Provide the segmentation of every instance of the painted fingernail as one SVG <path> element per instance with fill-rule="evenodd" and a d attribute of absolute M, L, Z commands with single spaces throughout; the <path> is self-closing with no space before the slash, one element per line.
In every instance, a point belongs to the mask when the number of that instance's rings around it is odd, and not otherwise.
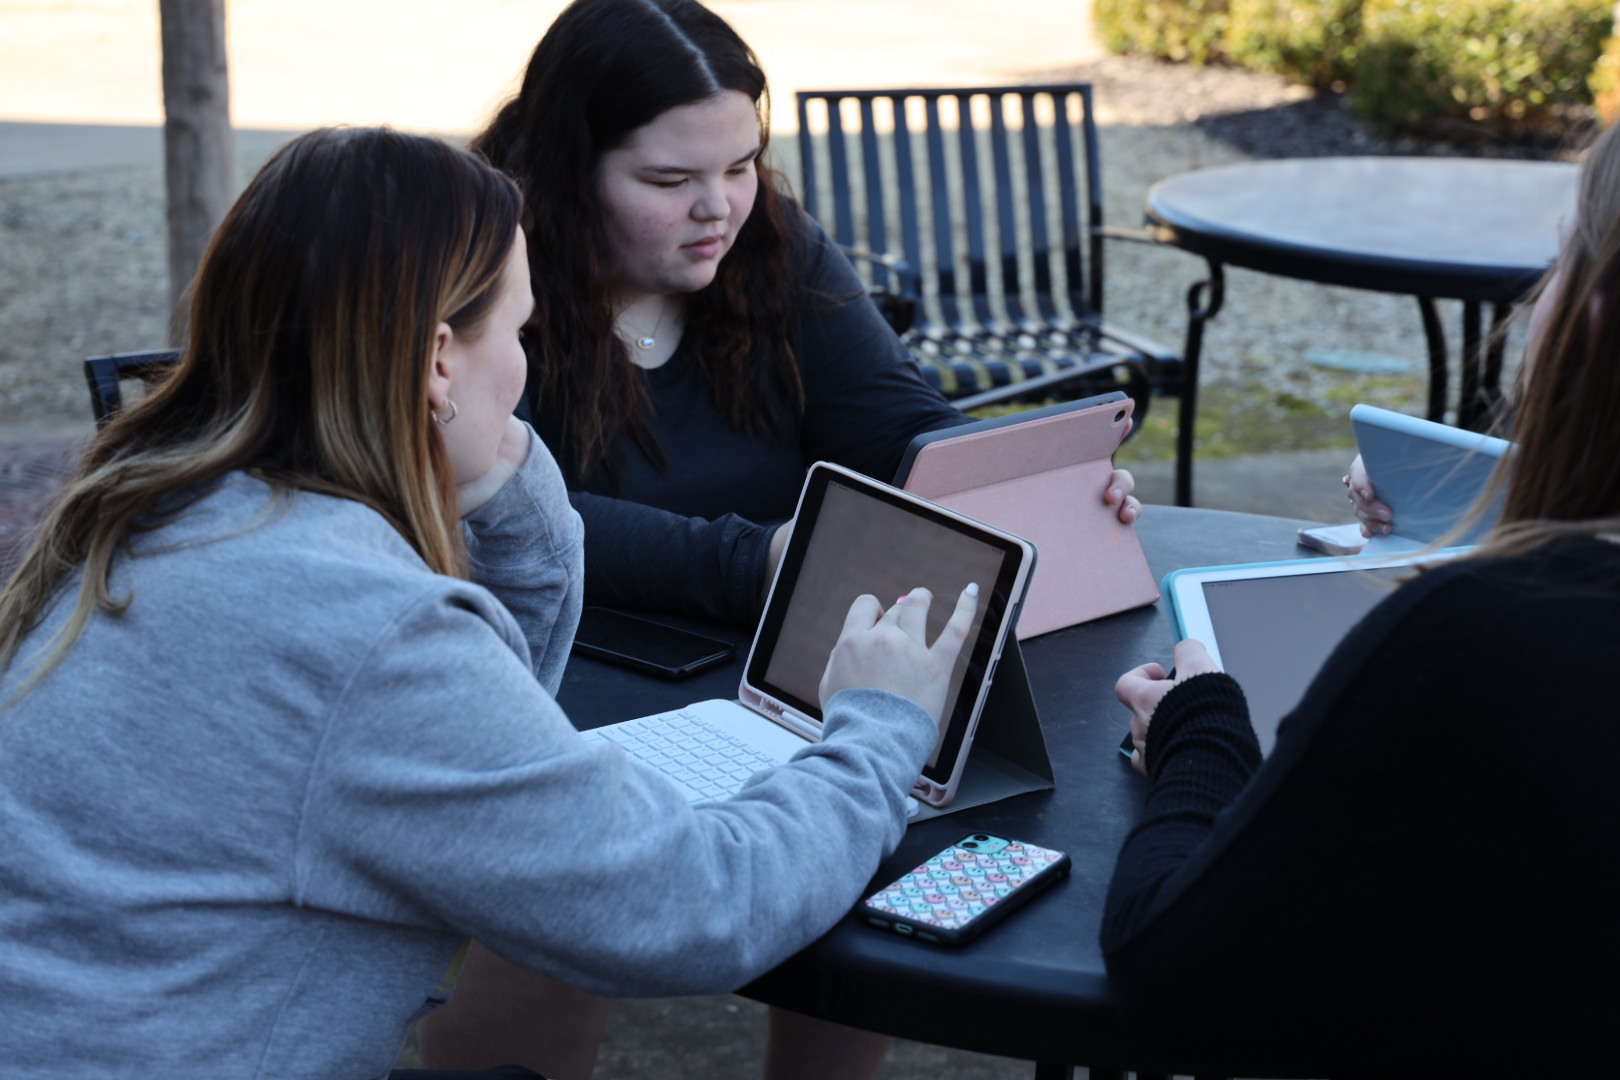
<path fill-rule="evenodd" d="M 973 597 L 977 597 L 979 594 L 979 586 L 976 582 L 967 584 L 964 592 Z"/>
<path fill-rule="evenodd" d="M 903 595 L 895 600 L 895 604 L 898 605 L 904 602 L 907 596 Z"/>

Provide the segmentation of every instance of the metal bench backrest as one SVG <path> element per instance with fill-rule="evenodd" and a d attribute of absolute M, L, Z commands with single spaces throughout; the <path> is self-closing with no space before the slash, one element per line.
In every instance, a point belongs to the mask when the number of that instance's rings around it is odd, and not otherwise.
<path fill-rule="evenodd" d="M 91 396 L 91 402 L 95 421 L 98 427 L 103 425 L 123 407 L 122 380 L 133 378 L 148 380 L 173 366 L 181 356 L 178 350 L 166 349 L 91 357 L 84 360 L 84 369 Z"/>
<path fill-rule="evenodd" d="M 1067 325 L 1085 312 L 1102 313 L 1100 178 L 1091 86 L 1075 83 L 942 89 L 800 91 L 797 100 L 804 206 L 847 248 L 904 258 L 888 286 L 919 303 L 921 333 L 1030 330 Z"/>

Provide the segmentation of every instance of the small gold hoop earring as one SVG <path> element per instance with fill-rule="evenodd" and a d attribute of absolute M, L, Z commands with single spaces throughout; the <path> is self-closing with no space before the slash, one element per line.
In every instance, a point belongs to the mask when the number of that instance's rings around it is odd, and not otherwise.
<path fill-rule="evenodd" d="M 430 414 L 435 421 L 441 425 L 447 425 L 454 420 L 457 414 L 457 408 L 453 400 L 447 398 L 446 403 L 445 410 L 440 410 L 430 409 Z M 441 415 L 446 410 L 448 411 L 448 415 Z"/>

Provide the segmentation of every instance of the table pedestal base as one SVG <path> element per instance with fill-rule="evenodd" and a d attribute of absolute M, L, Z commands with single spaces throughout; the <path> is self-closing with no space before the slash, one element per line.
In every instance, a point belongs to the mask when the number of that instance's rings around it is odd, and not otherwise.
<path fill-rule="evenodd" d="M 1482 335 L 1482 304 L 1477 301 L 1463 301 L 1463 337 L 1460 361 L 1460 393 L 1456 413 L 1457 426 L 1478 431 L 1486 431 L 1496 418 L 1502 398 L 1499 384 L 1503 363 L 1506 324 L 1513 307 L 1507 303 L 1493 303 L 1490 335 Z M 1192 471 L 1199 368 L 1205 326 L 1224 305 L 1224 265 L 1219 261 L 1206 259 L 1209 277 L 1191 286 L 1187 293 L 1188 323 L 1183 354 L 1183 375 L 1178 412 L 1177 453 L 1175 476 L 1175 501 L 1178 506 L 1192 506 Z M 1449 353 L 1434 297 L 1417 297 L 1428 353 L 1429 368 L 1428 419 L 1445 423 L 1449 393 Z"/>

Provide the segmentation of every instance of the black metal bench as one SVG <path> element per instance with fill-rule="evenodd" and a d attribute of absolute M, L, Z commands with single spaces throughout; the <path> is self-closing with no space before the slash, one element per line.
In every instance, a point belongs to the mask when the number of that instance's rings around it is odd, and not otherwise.
<path fill-rule="evenodd" d="M 940 89 L 800 91 L 797 100 L 804 204 L 861 267 L 875 299 L 919 363 L 926 379 L 963 409 L 1012 400 L 1036 401 L 1124 388 L 1134 399 L 1137 424 L 1147 416 L 1151 393 L 1178 393 L 1182 361 L 1175 352 L 1103 320 L 1103 238 L 1125 233 L 1103 228 L 1098 143 L 1089 83 Z"/>
<path fill-rule="evenodd" d="M 84 360 L 84 370 L 90 393 L 94 418 L 98 427 L 103 426 L 123 407 L 123 381 L 127 379 L 151 380 L 179 360 L 179 350 L 165 349 L 91 357 Z"/>

